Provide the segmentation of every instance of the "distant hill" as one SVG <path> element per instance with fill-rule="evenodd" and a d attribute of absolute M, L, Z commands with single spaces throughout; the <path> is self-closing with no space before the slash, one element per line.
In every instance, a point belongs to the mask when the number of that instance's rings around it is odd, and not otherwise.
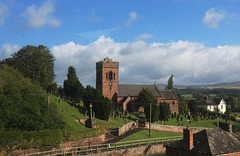
<path fill-rule="evenodd" d="M 204 88 L 202 87 L 206 88 L 204 87 L 211 88 L 239 88 L 240 90 L 240 82 L 231 82 L 227 83 L 220 83 L 205 85 L 174 85 L 174 88 L 189 88 L 187 87 L 196 88 Z M 158 88 L 163 89 L 165 89 L 166 85 L 167 84 L 157 84 Z"/>

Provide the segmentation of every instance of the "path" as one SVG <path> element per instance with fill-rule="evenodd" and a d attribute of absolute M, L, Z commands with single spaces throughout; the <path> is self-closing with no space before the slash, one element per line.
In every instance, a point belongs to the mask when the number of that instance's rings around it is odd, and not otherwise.
<path fill-rule="evenodd" d="M 122 135 L 112 139 L 105 142 L 103 143 L 105 144 L 110 143 L 114 143 L 118 142 L 123 139 L 137 132 L 144 130 L 147 130 L 144 128 L 136 128 L 127 132 Z"/>

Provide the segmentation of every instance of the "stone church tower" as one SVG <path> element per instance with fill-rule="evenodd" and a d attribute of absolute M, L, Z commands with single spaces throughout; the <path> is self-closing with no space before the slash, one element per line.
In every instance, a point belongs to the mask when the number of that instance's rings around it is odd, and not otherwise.
<path fill-rule="evenodd" d="M 117 100 L 115 95 L 118 90 L 119 76 L 118 77 L 119 71 L 119 62 L 111 61 L 113 60 L 107 57 L 104 60 L 96 63 L 96 88 L 101 91 L 104 96 L 109 98 L 111 101 L 115 101 Z"/>

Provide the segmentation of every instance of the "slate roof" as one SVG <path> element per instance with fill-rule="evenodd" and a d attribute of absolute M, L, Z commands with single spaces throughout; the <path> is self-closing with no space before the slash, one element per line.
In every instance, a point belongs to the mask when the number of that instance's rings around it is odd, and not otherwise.
<path fill-rule="evenodd" d="M 170 90 L 161 90 L 159 91 L 162 98 L 166 100 L 177 100 L 177 96 L 174 91 Z"/>
<path fill-rule="evenodd" d="M 201 131 L 197 133 L 193 134 L 193 147 L 191 150 L 199 153 L 203 153 L 211 155 L 220 155 L 229 153 L 240 152 L 240 140 L 239 140 L 234 136 L 230 133 L 223 130 L 219 128 L 213 128 L 215 129 L 210 129 Z M 174 143 L 169 145 L 169 146 L 177 148 L 183 149 L 183 141 L 181 140 L 180 142 L 176 142 Z"/>
<path fill-rule="evenodd" d="M 153 94 L 154 97 L 161 97 L 166 100 L 177 100 L 177 97 L 173 90 L 160 90 L 154 85 L 141 85 L 125 84 L 119 84 L 118 89 L 118 96 L 120 97 L 124 97 L 129 96 L 134 97 L 138 96 L 139 92 L 143 89 L 141 88 L 146 88 L 150 90 Z"/>
<path fill-rule="evenodd" d="M 210 105 L 208 106 L 213 105 L 217 105 L 217 103 L 213 100 L 205 100 L 201 102 L 200 101 L 199 105 Z"/>
<path fill-rule="evenodd" d="M 118 96 L 122 97 L 131 96 L 133 97 L 138 96 L 139 92 L 143 89 L 141 88 L 145 88 L 149 89 L 152 93 L 154 97 L 160 97 L 159 93 L 158 92 L 158 91 L 154 85 L 140 85 L 124 84 L 119 84 L 118 89 Z"/>

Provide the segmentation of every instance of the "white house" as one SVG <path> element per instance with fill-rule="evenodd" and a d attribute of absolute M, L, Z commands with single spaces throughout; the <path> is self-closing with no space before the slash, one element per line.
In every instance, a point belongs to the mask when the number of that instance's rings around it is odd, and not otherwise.
<path fill-rule="evenodd" d="M 218 111 L 218 112 L 223 114 L 225 113 L 227 109 L 227 105 L 225 101 L 223 99 L 219 100 L 220 99 L 216 98 L 212 100 L 208 100 L 208 97 L 204 97 L 204 100 L 201 102 L 199 104 L 200 107 L 205 107 L 207 110 L 212 111 Z"/>

